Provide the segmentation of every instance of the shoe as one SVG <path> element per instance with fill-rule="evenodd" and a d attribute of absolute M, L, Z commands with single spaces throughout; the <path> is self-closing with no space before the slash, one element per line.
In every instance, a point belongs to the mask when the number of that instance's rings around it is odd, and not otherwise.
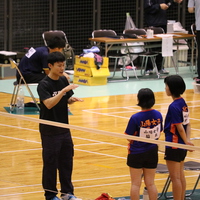
<path fill-rule="evenodd" d="M 162 74 L 169 74 L 169 71 L 165 70 L 166 69 L 163 69 L 159 70 L 159 73 Z"/>
<path fill-rule="evenodd" d="M 197 84 L 200 84 L 200 79 L 197 77 L 194 78 L 194 79 Z"/>
<path fill-rule="evenodd" d="M 71 194 L 64 194 L 66 195 L 62 195 L 61 198 L 63 200 L 83 200 L 81 198 L 77 198 L 77 197 Z"/>
<path fill-rule="evenodd" d="M 52 198 L 50 199 L 52 200 L 62 200 L 56 196 Z"/>
<path fill-rule="evenodd" d="M 148 70 L 145 72 L 145 76 L 147 76 L 153 74 L 153 70 Z"/>

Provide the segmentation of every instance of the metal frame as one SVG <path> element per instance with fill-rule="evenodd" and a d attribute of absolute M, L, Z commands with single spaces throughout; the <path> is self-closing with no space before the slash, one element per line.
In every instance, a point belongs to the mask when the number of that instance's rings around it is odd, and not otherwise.
<path fill-rule="evenodd" d="M 11 58 L 9 58 L 10 64 L 11 64 L 11 68 L 15 68 L 18 72 L 20 76 L 20 80 L 18 84 L 15 80 L 14 84 L 14 88 L 13 93 L 11 99 L 10 106 L 10 110 L 12 111 L 14 110 L 17 98 L 17 96 L 20 86 L 23 85 L 25 85 L 28 91 L 31 96 L 31 97 L 39 111 L 40 111 L 40 108 L 31 90 L 29 86 L 31 85 L 35 85 L 38 83 L 31 84 L 27 84 L 17 65 L 17 63 Z M 22 83 L 23 80 L 23 84 Z"/>

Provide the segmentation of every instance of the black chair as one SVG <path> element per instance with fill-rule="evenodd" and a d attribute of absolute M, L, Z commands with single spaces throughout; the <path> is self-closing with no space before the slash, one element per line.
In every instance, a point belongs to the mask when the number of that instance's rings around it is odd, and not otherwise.
<path fill-rule="evenodd" d="M 110 49 L 109 54 L 111 55 L 107 56 L 112 59 L 114 59 L 114 63 L 113 74 L 110 78 L 112 79 L 108 81 L 110 82 L 121 81 L 127 81 L 129 80 L 129 76 L 128 73 L 129 69 L 126 68 L 125 59 L 126 58 L 125 55 L 121 54 L 120 49 L 121 49 L 121 45 L 119 46 L 118 44 L 117 46 L 113 45 Z M 114 30 L 107 29 L 101 30 L 101 29 L 99 30 L 94 30 L 92 33 L 92 38 L 102 37 L 119 38 Z M 116 80 L 112 80 L 115 76 L 115 72 L 116 74 L 119 59 L 122 59 L 122 67 L 119 69 L 122 71 L 122 75 L 123 79 Z M 102 50 L 104 50 L 104 46 L 101 45 L 103 44 L 98 44 L 94 43 L 93 45 L 99 46 L 98 47 Z M 135 68 L 134 67 L 135 76 L 137 77 L 135 70 Z M 124 71 L 126 74 L 126 76 L 123 75 Z M 113 51 L 112 49 L 113 47 Z"/>
<path fill-rule="evenodd" d="M 72 69 L 74 68 L 75 58 L 75 54 L 72 47 L 71 46 L 68 42 L 66 35 L 63 31 L 57 30 L 49 30 L 51 31 L 47 31 L 42 34 L 42 37 L 44 41 L 45 46 L 48 46 L 48 42 L 52 37 L 56 37 L 57 36 L 62 38 L 66 41 L 66 45 L 64 49 L 63 48 L 63 53 L 66 59 L 66 69 Z"/>
<path fill-rule="evenodd" d="M 141 71 L 141 75 L 144 76 L 147 69 L 147 64 L 149 57 L 152 63 L 154 71 L 155 70 L 158 77 L 159 79 L 160 73 L 159 75 L 155 60 L 158 53 L 150 51 L 149 50 L 144 48 L 144 44 L 141 44 L 141 52 L 137 52 L 139 53 L 129 50 L 131 51 L 127 52 L 131 55 L 137 55 L 141 57 L 142 57 Z M 129 35 L 136 34 L 137 36 L 146 35 L 146 31 L 143 29 L 128 29 L 123 31 L 124 34 Z M 131 45 L 127 45 L 127 48 L 134 48 L 138 48 L 138 45 L 132 43 L 131 47 L 129 46 Z"/>

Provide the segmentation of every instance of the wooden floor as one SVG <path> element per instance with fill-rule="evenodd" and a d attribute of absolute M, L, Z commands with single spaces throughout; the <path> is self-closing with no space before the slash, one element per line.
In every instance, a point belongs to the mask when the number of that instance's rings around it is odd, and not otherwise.
<path fill-rule="evenodd" d="M 130 180 L 128 168 L 126 164 L 127 148 L 127 141 L 116 137 L 111 137 L 83 131 L 71 130 L 75 146 L 73 181 L 75 188 L 75 195 L 83 199 L 94 199 L 104 192 L 108 192 L 114 197 L 129 196 Z M 11 118 L 0 116 L 0 200 L 27 200 L 44 199 L 41 183 L 41 175 L 42 165 L 40 136 L 38 130 L 38 123 L 19 120 Z M 80 102 L 70 106 L 70 109 L 73 115 L 70 115 L 70 124 L 76 125 L 82 127 L 87 127 L 99 130 L 110 131 L 123 134 L 130 116 L 139 110 L 136 99 L 136 94 L 124 95 L 86 98 L 84 98 L 84 102 Z M 187 90 L 183 97 L 186 99 L 190 109 L 190 117 L 192 128 L 192 135 L 194 146 L 200 146 L 200 94 L 194 94 L 193 90 Z M 156 104 L 154 108 L 158 110 L 162 113 L 164 118 L 169 104 L 171 103 L 172 99 L 166 96 L 165 92 L 159 92 L 154 94 L 156 95 Z M 186 171 L 187 186 L 187 190 L 191 190 L 199 172 Z M 0 111 L 5 112 L 3 107 L 8 106 L 11 96 L 10 94 L 0 93 Z M 160 193 L 168 175 L 166 174 L 156 174 L 156 178 L 155 182 Z M 196 151 L 188 154 L 186 161 L 200 161 L 200 152 Z M 165 164 L 163 157 L 163 152 L 164 148 L 160 146 L 159 157 L 159 163 Z M 32 118 L 38 118 L 38 115 L 31 115 Z M 24 101 L 31 101 L 28 97 Z M 161 141 L 165 137 L 161 135 Z"/>

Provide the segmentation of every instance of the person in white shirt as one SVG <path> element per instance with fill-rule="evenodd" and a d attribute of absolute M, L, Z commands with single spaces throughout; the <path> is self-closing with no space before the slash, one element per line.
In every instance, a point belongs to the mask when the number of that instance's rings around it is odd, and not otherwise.
<path fill-rule="evenodd" d="M 196 83 L 199 84 L 200 84 L 200 1 L 198 0 L 189 0 L 188 3 L 188 12 L 191 13 L 195 13 L 195 19 L 196 23 L 195 21 L 196 27 L 196 37 L 198 53 L 197 66 L 197 73 L 198 75 L 195 79 Z"/>

